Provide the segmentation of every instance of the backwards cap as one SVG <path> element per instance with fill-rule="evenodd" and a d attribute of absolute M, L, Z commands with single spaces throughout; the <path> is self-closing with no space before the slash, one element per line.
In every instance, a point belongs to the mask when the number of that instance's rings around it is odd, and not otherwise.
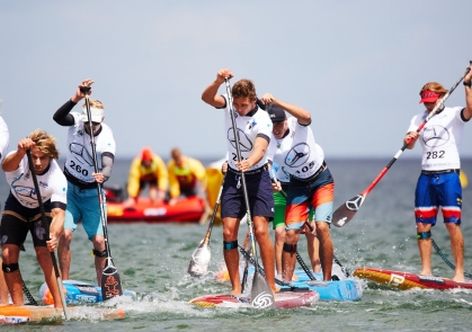
<path fill-rule="evenodd" d="M 272 105 L 267 106 L 267 111 L 269 115 L 269 116 L 273 123 L 281 122 L 287 119 L 286 114 L 284 109 L 278 106 L 274 105 L 270 104 Z"/>

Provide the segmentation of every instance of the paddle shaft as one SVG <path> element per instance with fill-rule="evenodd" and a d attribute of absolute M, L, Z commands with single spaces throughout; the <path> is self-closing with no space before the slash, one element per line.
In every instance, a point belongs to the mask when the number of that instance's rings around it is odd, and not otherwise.
<path fill-rule="evenodd" d="M 102 228 L 104 236 L 104 240 L 107 253 L 110 258 L 111 256 L 111 252 L 109 244 L 107 229 L 107 221 L 105 209 L 104 204 L 105 204 L 104 199 L 104 194 L 102 184 L 97 182 L 97 189 L 101 219 Z M 85 98 L 85 103 L 88 120 L 89 131 L 90 141 L 92 151 L 92 155 L 94 170 L 95 173 L 99 173 L 96 149 L 95 137 L 93 132 L 93 128 L 90 107 L 90 101 L 88 96 L 86 93 Z"/>
<path fill-rule="evenodd" d="M 205 245 L 209 245 L 208 244 L 210 240 L 213 227 L 215 218 L 216 218 L 216 214 L 221 203 L 221 197 L 224 183 L 224 179 L 223 177 L 223 181 L 219 189 L 219 191 L 215 203 L 210 221 L 206 233 L 202 242 L 201 246 Z"/>
<path fill-rule="evenodd" d="M 333 259 L 336 264 L 339 265 L 339 266 L 347 276 L 349 276 L 349 272 L 345 269 L 343 265 L 337 257 L 336 257 L 333 252 Z M 313 232 L 313 228 L 311 224 L 309 222 L 305 222 L 305 224 L 309 229 L 312 233 Z M 298 253 L 297 251 L 297 255 L 299 255 Z M 309 274 L 308 276 L 310 277 Z M 302 265 L 301 263 L 300 265 Z M 312 280 L 314 280 L 313 278 Z M 297 258 L 298 260 L 298 257 Z M 300 258 L 301 260 L 301 257 Z M 300 261 L 299 262 L 300 264 Z M 302 267 L 303 269 L 303 266 Z M 310 272 L 311 274 L 311 271 Z"/>
<path fill-rule="evenodd" d="M 104 300 L 108 299 L 116 295 L 122 295 L 122 290 L 121 281 L 117 270 L 113 263 L 108 234 L 107 229 L 107 217 L 105 203 L 105 196 L 102 185 L 101 183 L 97 182 L 97 190 L 99 203 L 101 224 L 103 233 L 106 252 L 107 256 L 106 259 L 106 265 L 103 269 L 101 279 L 102 293 Z M 96 149 L 95 136 L 94 136 L 90 106 L 90 102 L 88 94 L 85 94 L 85 103 L 88 120 L 89 132 L 93 163 L 95 173 L 99 172 Z M 109 283 L 107 278 L 107 277 L 111 277 Z M 111 270 L 112 272 L 104 273 Z M 110 287 L 113 290 L 109 290 Z"/>
<path fill-rule="evenodd" d="M 38 305 L 37 301 L 35 299 L 27 287 L 27 286 L 20 274 L 20 276 L 22 280 L 22 289 L 25 294 L 25 295 L 29 302 L 28 304 L 33 305 Z"/>
<path fill-rule="evenodd" d="M 50 224 L 45 220 L 46 215 L 37 178 L 34 168 L 33 159 L 32 160 L 31 150 L 26 151 L 28 163 L 32 178 L 37 198 L 41 216 L 41 219 L 44 224 Z M 53 252 L 49 252 L 51 258 L 54 271 L 56 277 L 56 281 L 57 285 L 60 295 L 61 299 L 61 303 L 63 307 L 64 318 L 67 320 L 68 318 L 66 306 L 65 296 L 61 277 L 57 262 L 54 250 Z M 23 281 L 23 290 L 26 286 Z M 31 295 L 28 290 L 27 295 Z"/>
<path fill-rule="evenodd" d="M 249 263 L 253 264 L 256 268 L 256 263 L 252 256 L 240 245 L 238 245 L 239 249 L 241 253 Z M 277 285 L 290 287 L 293 289 L 298 289 L 302 287 L 296 287 L 292 286 L 289 282 L 286 282 L 277 278 L 273 279 Z M 259 269 L 259 273 L 263 276 L 265 276 L 265 272 L 262 266 L 259 265 L 257 268 Z"/>
<path fill-rule="evenodd" d="M 455 270 L 456 267 L 448 258 L 442 251 L 433 238 L 431 238 L 432 242 L 432 245 L 437 253 L 448 266 L 453 270 Z M 470 273 L 464 272 L 464 276 L 467 278 L 472 279 L 472 274 Z"/>
<path fill-rule="evenodd" d="M 301 256 L 297 250 L 296 252 L 296 258 L 298 262 L 310 280 L 316 280 L 316 279 L 309 267 L 306 264 Z"/>

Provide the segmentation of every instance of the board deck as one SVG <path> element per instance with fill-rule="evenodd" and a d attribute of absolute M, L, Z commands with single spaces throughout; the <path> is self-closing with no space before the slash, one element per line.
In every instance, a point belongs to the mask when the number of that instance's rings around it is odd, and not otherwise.
<path fill-rule="evenodd" d="M 439 290 L 454 289 L 472 289 L 472 281 L 461 282 L 457 282 L 451 279 L 447 278 L 432 276 L 424 276 L 409 272 L 392 270 L 388 269 L 369 267 L 357 267 L 353 274 L 357 277 L 371 281 L 394 288 L 404 290 L 414 288 L 439 289 Z"/>
<path fill-rule="evenodd" d="M 251 308 L 252 306 L 249 298 L 245 296 L 237 297 L 227 294 L 214 294 L 212 295 L 206 295 L 195 298 L 189 301 L 190 303 L 200 307 L 209 308 L 221 307 L 224 308 Z M 278 309 L 284 309 L 295 308 L 305 306 L 313 306 L 319 299 L 319 294 L 313 291 L 307 290 L 302 291 L 283 291 L 275 293 L 275 307 Z"/>
<path fill-rule="evenodd" d="M 322 274 L 313 274 L 318 280 L 310 280 L 306 273 L 300 269 L 296 269 L 294 275 L 294 279 L 290 284 L 295 287 L 304 288 L 308 288 L 318 293 L 320 297 L 320 301 L 357 301 L 361 299 L 363 292 L 365 282 L 356 278 L 346 278 L 335 281 L 322 281 Z"/>
<path fill-rule="evenodd" d="M 92 304 L 96 303 L 103 302 L 103 299 L 101 291 L 101 287 L 91 283 L 83 281 L 73 280 L 64 280 L 63 283 L 65 289 L 65 293 L 66 303 L 75 305 L 80 304 Z M 53 300 L 52 295 L 49 290 L 45 282 L 40 286 L 39 296 L 43 304 L 53 304 Z M 128 290 L 123 290 L 123 296 L 132 298 L 136 298 L 136 293 L 132 291 Z"/>
<path fill-rule="evenodd" d="M 317 280 L 312 281 L 302 269 L 296 269 L 294 273 L 293 279 L 290 285 L 297 288 L 307 288 L 318 293 L 320 301 L 357 301 L 362 298 L 363 290 L 365 286 L 365 282 L 356 278 L 350 278 L 344 277 L 338 281 L 322 281 L 322 274 L 318 273 L 313 273 Z M 229 276 L 226 270 L 222 270 L 217 275 L 217 280 L 222 281 L 229 281 Z M 249 275 L 251 276 L 254 272 L 253 265 L 249 269 Z M 282 289 L 291 289 L 284 286 Z"/>

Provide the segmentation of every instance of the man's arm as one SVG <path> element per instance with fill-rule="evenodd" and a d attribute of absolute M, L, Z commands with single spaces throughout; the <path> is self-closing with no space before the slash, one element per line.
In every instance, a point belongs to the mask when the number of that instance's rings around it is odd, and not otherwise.
<path fill-rule="evenodd" d="M 231 71 L 228 69 L 222 69 L 218 71 L 218 72 L 215 80 L 206 88 L 202 94 L 202 100 L 206 103 L 216 108 L 224 108 L 226 105 L 226 100 L 222 96 L 217 94 L 220 86 L 225 82 L 225 78 L 230 78 L 233 76 Z"/>

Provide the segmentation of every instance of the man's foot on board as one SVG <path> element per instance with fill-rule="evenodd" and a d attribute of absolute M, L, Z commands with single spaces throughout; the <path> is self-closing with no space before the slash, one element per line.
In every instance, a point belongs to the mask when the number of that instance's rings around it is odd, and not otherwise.
<path fill-rule="evenodd" d="M 458 282 L 464 282 L 465 280 L 463 275 L 461 276 L 460 274 L 459 276 L 455 275 L 452 279 L 453 281 Z"/>
<path fill-rule="evenodd" d="M 426 271 L 422 270 L 419 274 L 419 275 L 427 277 L 429 276 L 433 276 L 433 275 L 431 271 Z"/>
<path fill-rule="evenodd" d="M 230 292 L 230 296 L 231 295 L 237 298 L 241 297 L 241 290 L 233 290 Z"/>

